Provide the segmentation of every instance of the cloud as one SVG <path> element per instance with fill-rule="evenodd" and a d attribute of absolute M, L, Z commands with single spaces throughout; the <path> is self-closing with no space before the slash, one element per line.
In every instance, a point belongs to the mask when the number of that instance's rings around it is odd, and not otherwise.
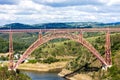
<path fill-rule="evenodd" d="M 43 4 L 54 7 L 60 7 L 73 6 L 87 5 L 100 5 L 104 3 L 98 0 L 90 0 L 92 1 L 88 0 L 32 0 L 35 2 L 41 4 Z"/>
<path fill-rule="evenodd" d="M 107 5 L 111 6 L 112 5 L 120 5 L 120 0 L 110 0 Z"/>
<path fill-rule="evenodd" d="M 84 0 L 8 0 L 4 0 L 4 6 L 1 2 L 1 0 L 0 1 L 0 24 L 4 24 L 14 22 L 18 22 L 32 24 L 40 23 L 55 22 L 84 22 L 88 21 L 99 22 L 111 22 L 120 21 L 120 5 L 118 5 L 119 0 Z M 11 1 L 12 5 L 8 3 Z"/>

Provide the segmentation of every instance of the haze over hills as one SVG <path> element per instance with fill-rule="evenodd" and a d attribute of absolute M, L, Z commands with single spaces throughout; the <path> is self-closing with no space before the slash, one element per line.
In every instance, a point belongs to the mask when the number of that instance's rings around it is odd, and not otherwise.
<path fill-rule="evenodd" d="M 86 28 L 101 27 L 119 27 L 120 26 L 120 22 L 110 23 L 106 23 L 92 22 L 67 22 L 65 23 L 51 23 L 37 24 L 32 25 L 28 24 L 16 23 L 6 24 L 0 27 L 0 29 L 11 29 L 9 28 L 14 29 L 46 29 L 44 28 L 49 29 L 59 29 L 63 28 L 61 29 L 68 28 Z"/>

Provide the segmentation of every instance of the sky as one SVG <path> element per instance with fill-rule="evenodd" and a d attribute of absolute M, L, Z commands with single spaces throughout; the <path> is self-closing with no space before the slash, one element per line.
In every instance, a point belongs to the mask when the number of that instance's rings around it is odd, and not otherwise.
<path fill-rule="evenodd" d="M 62 22 L 102 22 L 106 23 L 115 22 L 120 22 L 120 0 L 0 0 L 0 25 L 2 25 L 12 23 L 17 23 L 34 24 L 45 23 Z"/>

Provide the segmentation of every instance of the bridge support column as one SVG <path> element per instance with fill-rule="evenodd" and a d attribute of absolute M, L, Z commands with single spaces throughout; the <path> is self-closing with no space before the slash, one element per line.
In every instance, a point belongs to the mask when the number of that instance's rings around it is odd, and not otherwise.
<path fill-rule="evenodd" d="M 10 32 L 9 35 L 9 61 L 8 70 L 13 70 L 13 43 L 12 36 L 12 32 Z"/>
<path fill-rule="evenodd" d="M 106 37 L 105 50 L 105 57 L 106 63 L 109 65 L 106 67 L 111 67 L 112 66 L 111 53 L 111 47 L 110 38 L 110 34 L 109 29 L 106 33 Z"/>
<path fill-rule="evenodd" d="M 38 39 L 40 39 L 41 42 L 42 40 L 42 32 L 39 32 L 38 36 L 39 34 Z"/>
<path fill-rule="evenodd" d="M 82 31 L 80 31 L 79 38 L 79 39 L 81 42 L 82 44 L 83 35 Z"/>

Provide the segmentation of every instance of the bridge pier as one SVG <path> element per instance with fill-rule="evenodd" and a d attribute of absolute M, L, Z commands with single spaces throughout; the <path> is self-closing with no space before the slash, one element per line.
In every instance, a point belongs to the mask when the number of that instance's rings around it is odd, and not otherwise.
<path fill-rule="evenodd" d="M 81 42 L 82 44 L 83 34 L 81 30 L 79 34 L 79 39 Z"/>
<path fill-rule="evenodd" d="M 109 29 L 106 33 L 106 37 L 105 50 L 105 60 L 108 65 L 107 67 L 111 67 L 112 66 L 111 53 L 111 45 L 110 38 L 110 34 Z"/>
<path fill-rule="evenodd" d="M 42 40 L 42 32 L 40 31 L 38 35 L 38 40 L 39 38 L 41 42 Z"/>
<path fill-rule="evenodd" d="M 9 32 L 9 59 L 8 70 L 13 70 L 13 41 L 12 36 L 12 32 Z"/>

